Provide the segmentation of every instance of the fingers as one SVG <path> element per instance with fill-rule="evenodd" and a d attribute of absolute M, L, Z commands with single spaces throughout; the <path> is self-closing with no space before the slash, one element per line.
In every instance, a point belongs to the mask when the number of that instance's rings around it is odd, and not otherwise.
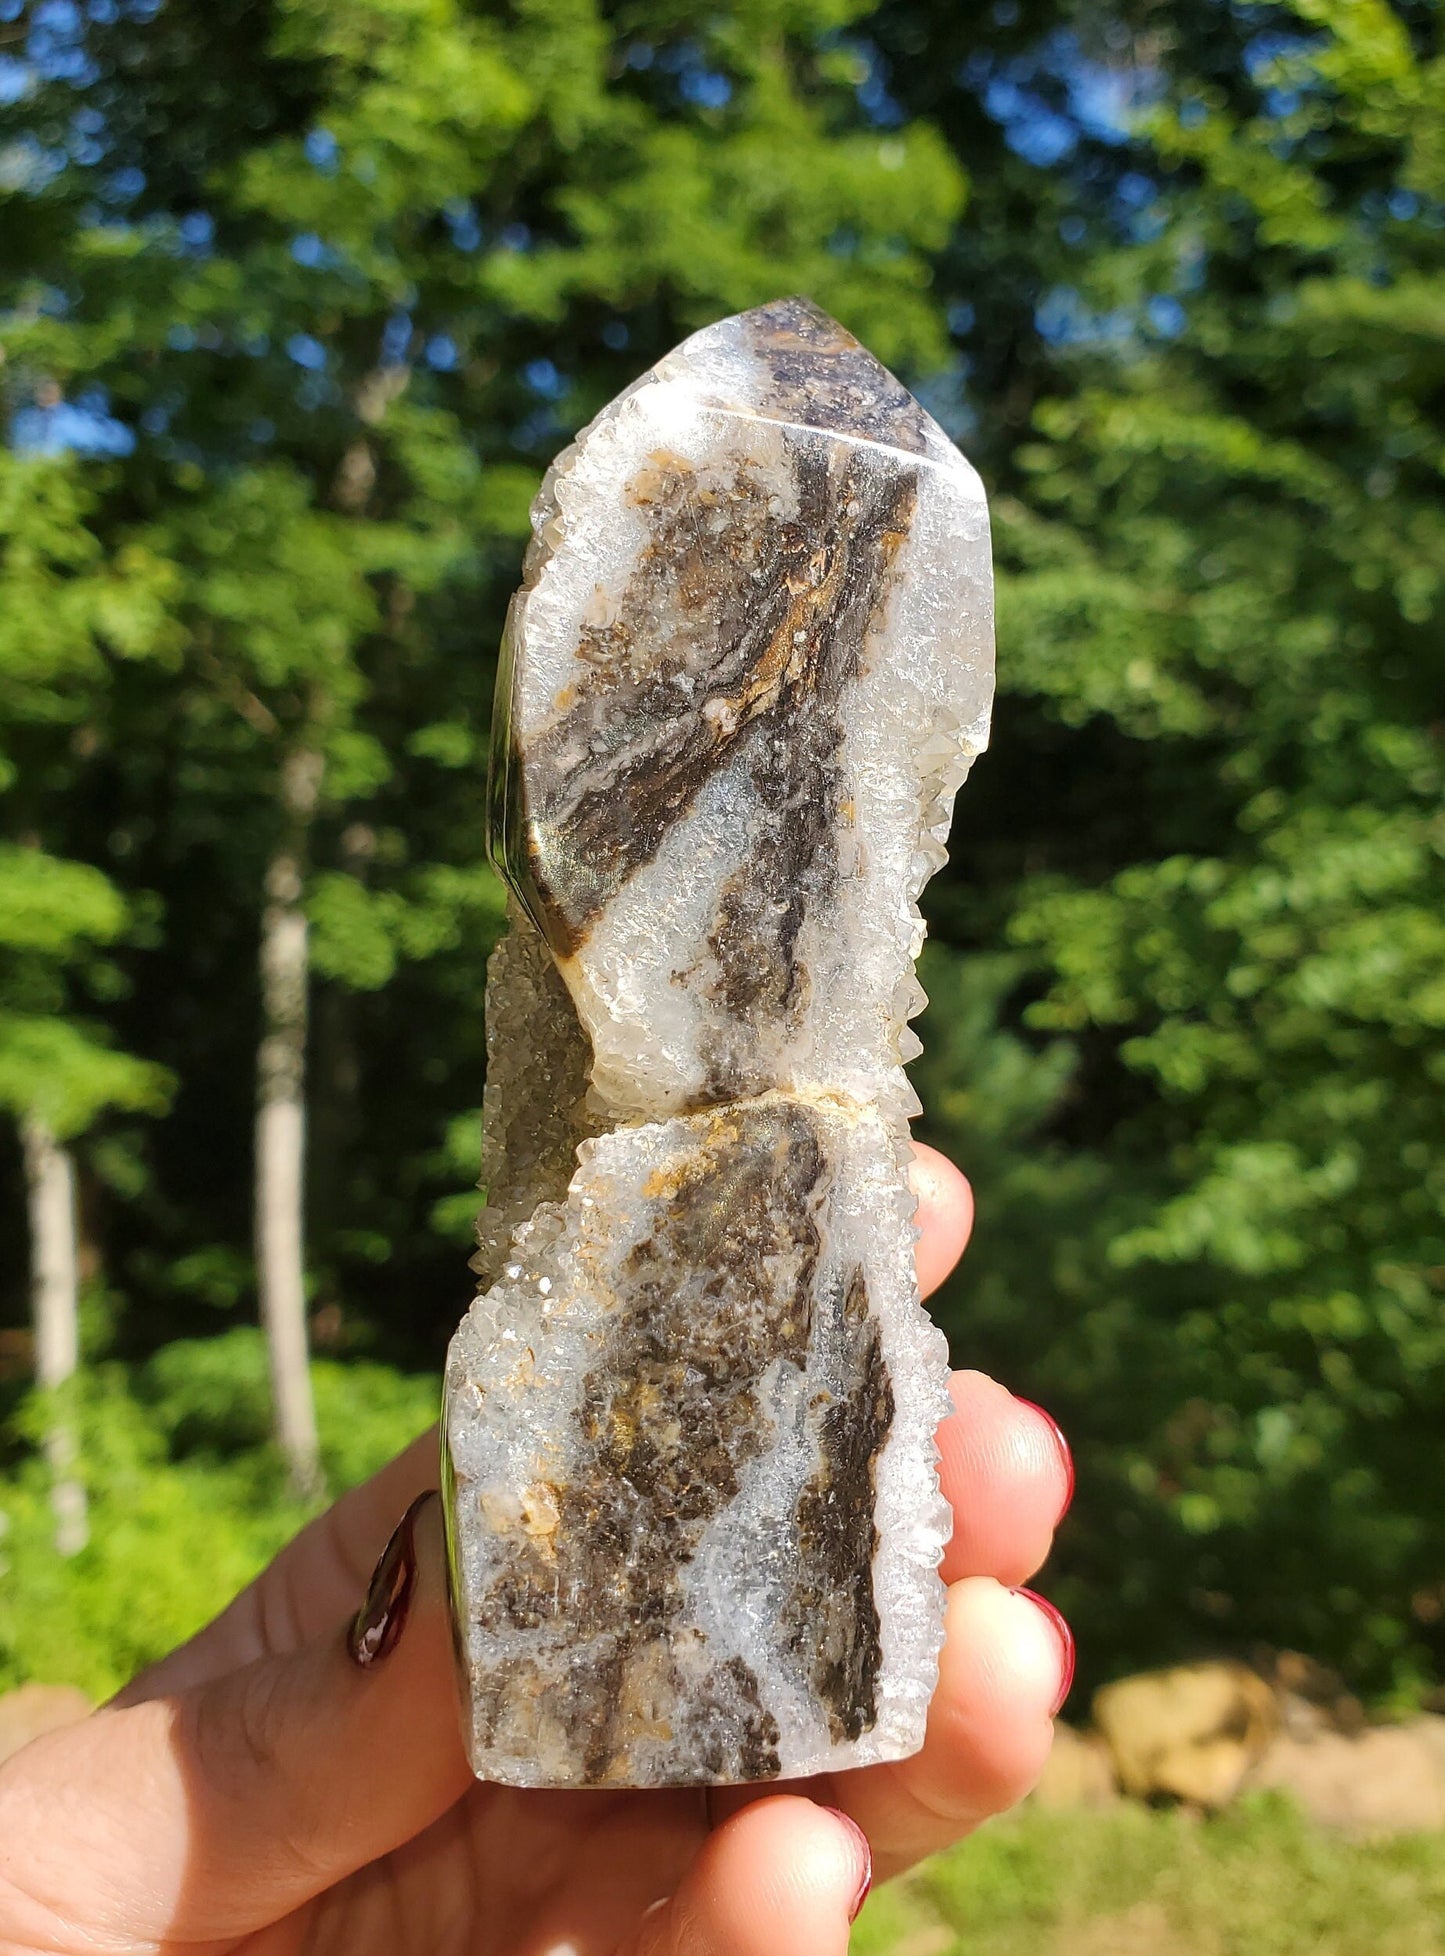
<path fill-rule="evenodd" d="M 834 1800 L 867 1830 L 883 1873 L 894 1873 L 1016 1802 L 1035 1783 L 1051 1744 L 1052 1720 L 1073 1673 L 1072 1638 L 1052 1607 L 1016 1588 L 1043 1562 L 1072 1492 L 1073 1472 L 1066 1442 L 1049 1416 L 980 1373 L 956 1373 L 949 1384 L 956 1412 L 939 1430 L 941 1484 L 954 1512 L 954 1534 L 942 1568 L 950 1589 L 939 1679 L 923 1750 L 911 1760 L 814 1782 L 820 1798 Z M 750 1797 L 742 1792 L 721 1797 L 723 1806 Z"/>
<path fill-rule="evenodd" d="M 924 1297 L 938 1288 L 955 1267 L 967 1243 L 973 1225 L 974 1209 L 972 1190 L 964 1175 L 944 1156 L 928 1145 L 915 1142 L 909 1180 L 918 1202 L 917 1222 L 921 1235 L 915 1252 L 919 1289 Z"/>
<path fill-rule="evenodd" d="M 800 1797 L 776 1795 L 756 1800 L 709 1835 L 678 1890 L 646 1914 L 628 1956 L 780 1956 L 780 1952 L 796 1952 L 796 1956 L 846 1956 L 850 1925 L 867 1892 L 871 1871 L 867 1842 L 847 1817 Z"/>
<path fill-rule="evenodd" d="M 958 1838 L 983 1820 L 1012 1806 L 1031 1789 L 1045 1765 L 1052 1740 L 1052 1720 L 1072 1675 L 1072 1644 L 1061 1622 L 1036 1600 L 981 1576 L 955 1583 L 948 1594 L 945 1643 L 924 1746 L 916 1757 L 888 1766 L 835 1776 L 830 1783 L 841 1807 L 867 1832 L 882 1875 L 891 1874 Z"/>
<path fill-rule="evenodd" d="M 372 1622 L 370 1668 L 353 1661 L 338 1623 L 327 1637 L 284 1658 L 269 1658 L 180 1693 L 98 1713 L 82 1724 L 38 1741 L 0 1769 L 0 1921 L 19 1946 L 60 1946 L 55 1925 L 64 1923 L 70 1939 L 142 1951 L 169 1944 L 231 1941 L 276 1919 L 425 1828 L 472 1783 L 459 1740 L 438 1503 L 431 1501 L 387 1566 L 384 1588 L 391 1614 Z"/>
<path fill-rule="evenodd" d="M 949 1382 L 955 1412 L 938 1430 L 940 1481 L 954 1514 L 954 1531 L 941 1570 L 949 1583 L 966 1576 L 989 1575 L 1008 1586 L 1025 1582 L 1046 1560 L 1055 1530 L 1067 1509 L 1073 1490 L 1073 1464 L 1064 1436 L 1048 1415 L 980 1372 L 956 1372 Z"/>

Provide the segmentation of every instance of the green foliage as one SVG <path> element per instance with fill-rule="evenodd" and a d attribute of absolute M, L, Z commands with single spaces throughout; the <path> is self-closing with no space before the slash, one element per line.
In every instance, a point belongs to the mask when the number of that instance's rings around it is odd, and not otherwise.
<path fill-rule="evenodd" d="M 264 1565 L 308 1515 L 288 1493 L 285 1467 L 267 1444 L 269 1421 L 264 1348 L 258 1331 L 241 1327 L 212 1340 L 172 1343 L 139 1368 L 91 1367 L 75 1408 L 90 1502 L 91 1540 L 83 1553 L 66 1561 L 55 1556 L 47 1477 L 33 1458 L 0 1475 L 0 1688 L 30 1678 L 74 1682 L 101 1698 L 197 1629 Z M 366 1477 L 424 1429 L 435 1412 L 436 1381 L 373 1364 L 318 1360 L 313 1368 L 325 1471 L 336 1492 Z"/>
<path fill-rule="evenodd" d="M 169 608 L 176 590 L 174 571 L 167 559 L 137 540 L 126 538 L 109 555 L 90 526 L 99 504 L 97 489 L 73 458 L 21 458 L 0 449 L 0 678 L 4 685 L 4 720 L 69 723 L 80 716 L 92 686 L 105 683 L 105 654 L 134 659 L 172 650 L 177 636 Z"/>
<path fill-rule="evenodd" d="M 1445 1189 L 1441 1120 L 1445 817 L 1437 711 L 1441 690 L 1440 322 L 1445 312 L 1439 211 L 1442 62 L 1387 9 L 1320 2 L 1295 9 L 1320 33 L 1293 32 L 1285 9 L 1269 54 L 1182 34 L 1137 137 L 1139 223 L 1075 197 L 1092 228 L 1062 339 L 996 498 L 1002 686 L 998 741 L 963 802 L 964 874 L 941 898 L 920 1082 L 934 1134 L 976 1169 L 981 1195 L 978 1241 L 947 1302 L 956 1348 L 1056 1404 L 1081 1443 L 1081 1500 L 1053 1581 L 1078 1620 L 1086 1675 L 1259 1640 L 1326 1653 L 1380 1694 L 1408 1703 L 1440 1669 L 1441 1466 L 1433 1438 L 1445 1413 Z M 1039 787 L 1033 807 L 994 772 Z"/>
<path fill-rule="evenodd" d="M 54 958 L 69 956 L 83 943 L 110 943 L 119 935 L 125 920 L 125 905 L 118 891 L 98 871 L 88 865 L 58 861 L 33 850 L 0 844 L 0 912 L 3 916 L 3 942 L 8 950 L 38 953 Z"/>
<path fill-rule="evenodd" d="M 379 990 L 390 980 L 401 957 L 428 958 L 461 942 L 469 922 L 485 936 L 500 935 L 505 919 L 505 892 L 488 864 L 468 866 L 432 864 L 412 879 L 410 889 L 369 890 L 355 878 L 324 871 L 314 881 L 308 903 L 314 968 L 323 976 L 340 979 L 355 991 Z"/>
<path fill-rule="evenodd" d="M 812 289 L 899 360 L 938 365 L 948 356 L 927 267 L 962 205 L 963 170 L 928 126 L 873 128 L 827 39 L 857 8 L 804 0 L 782 13 L 725 5 L 700 24 L 664 5 L 618 17 L 589 0 L 535 0 L 485 17 L 458 3 L 174 0 L 150 19 L 86 22 L 80 66 L 55 68 L 44 28 L 15 43 L 25 80 L 0 103 L 0 152 L 18 161 L 0 183 L 0 319 L 5 407 L 19 417 L 85 410 L 111 430 L 107 457 L 0 454 L 0 668 L 23 685 L 9 833 L 165 904 L 161 942 L 123 960 L 133 993 L 113 1015 L 114 1039 L 177 1077 L 175 1120 L 149 1138 L 136 1177 L 149 1194 L 111 1222 L 111 1259 L 137 1284 L 210 1242 L 235 1240 L 247 1167 L 256 920 L 268 863 L 283 844 L 303 868 L 317 980 L 311 1072 L 311 1251 L 319 1297 L 345 1309 L 355 1339 L 404 1347 L 418 1335 L 408 1314 L 389 1324 L 375 1256 L 357 1247 L 378 1232 L 437 1302 L 420 1314 L 432 1340 L 457 1307 L 455 1186 L 436 1136 L 479 1097 L 484 1063 L 480 975 L 503 918 L 499 887 L 481 868 L 484 759 L 495 642 L 531 494 L 567 432 L 693 324 L 783 289 Z M 300 761 L 319 790 L 313 813 L 287 789 Z"/>
<path fill-rule="evenodd" d="M 78 989 L 92 1000 L 112 999 L 124 985 L 117 966 L 98 953 L 133 930 L 139 910 L 98 866 L 49 853 L 40 845 L 45 809 L 68 784 L 69 767 L 52 757 L 48 768 L 24 767 L 29 732 L 81 727 L 108 683 L 107 660 L 151 656 L 173 642 L 164 604 L 174 589 L 165 563 L 144 547 L 123 542 L 109 560 L 88 525 L 97 498 L 72 461 L 25 461 L 0 451 L 0 777 L 22 842 L 0 840 L 0 1107 L 17 1117 L 38 1116 L 61 1139 L 83 1132 L 106 1110 L 160 1112 L 168 1097 L 170 1078 L 163 1066 L 116 1051 L 104 1027 L 63 1018 Z"/>
<path fill-rule="evenodd" d="M 0 106 L 0 385 L 14 434 L 0 467 L 0 1101 L 75 1136 L 86 1230 L 117 1366 L 98 1375 L 89 1472 L 176 1516 L 134 1546 L 153 1591 L 187 1625 L 289 1525 L 259 1433 L 256 1348 L 212 1336 L 249 1308 L 248 1187 L 261 888 L 282 841 L 303 865 L 313 964 L 307 1219 L 312 1297 L 330 1350 L 430 1368 L 462 1307 L 482 1074 L 482 973 L 504 911 L 481 845 L 492 654 L 541 472 L 577 427 L 690 327 L 784 290 L 809 291 L 903 370 L 983 468 L 996 514 L 1001 692 L 995 746 L 963 794 L 954 868 L 933 885 L 921 1086 L 932 1136 L 963 1160 L 980 1192 L 977 1242 L 941 1304 L 958 1356 L 1057 1406 L 1079 1444 L 1081 1494 L 1050 1579 L 1079 1622 L 1084 1678 L 1219 1646 L 1302 1644 L 1382 1699 L 1413 1700 L 1442 1665 L 1442 1090 L 1445 946 L 1440 736 L 1445 85 L 1435 8 L 1413 0 L 1175 9 L 1038 0 L 984 11 L 923 0 L 524 1 L 482 9 L 451 0 L 171 0 L 151 17 L 85 21 L 83 59 L 55 64 L 23 39 Z M 41 1482 L 21 1463 L 8 1498 L 38 1631 L 6 1630 L 15 1673 L 62 1645 L 67 1572 L 43 1573 Z M 320 785 L 303 822 L 281 786 L 299 756 Z M 2 1308 L 24 1314 L 18 1258 Z"/>
<path fill-rule="evenodd" d="M 1150 1956 L 1370 1956 L 1383 1946 L 1436 1956 L 1444 1949 L 1445 1860 L 1438 1834 L 1358 1844 L 1315 1829 L 1278 1796 L 1253 1796 L 1209 1821 L 1124 1803 L 1114 1809 L 1059 1812 L 1033 1807 L 988 1829 L 871 1898 L 853 1935 L 854 1956 L 902 1956 L 915 1947 L 943 1956 L 1101 1956 L 1101 1952 L 1147 1950 Z"/>
<path fill-rule="evenodd" d="M 111 1050 L 78 1027 L 56 1019 L 0 1012 L 0 1105 L 19 1114 L 37 1114 L 60 1139 L 84 1132 L 104 1109 L 156 1113 L 164 1110 L 171 1080 L 163 1068 Z"/>
<path fill-rule="evenodd" d="M 109 1049 L 104 1034 L 54 1016 L 66 997 L 65 971 L 97 946 L 114 942 L 128 922 L 125 901 L 113 884 L 93 866 L 60 860 L 38 850 L 0 844 L 0 1107 L 19 1117 L 36 1114 L 61 1139 L 85 1131 L 104 1109 L 162 1112 L 168 1097 L 170 1078 L 162 1067 Z M 107 992 L 110 967 L 91 958 L 87 974 L 92 992 Z"/>

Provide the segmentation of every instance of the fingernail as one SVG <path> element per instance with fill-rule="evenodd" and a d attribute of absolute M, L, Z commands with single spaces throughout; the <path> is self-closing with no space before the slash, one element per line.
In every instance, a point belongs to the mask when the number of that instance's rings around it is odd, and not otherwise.
<path fill-rule="evenodd" d="M 350 1657 L 360 1668 L 370 1668 L 390 1654 L 403 1632 L 417 1579 L 415 1528 L 420 1511 L 437 1493 L 431 1489 L 412 1502 L 394 1530 L 376 1566 L 364 1601 L 348 1629 L 347 1646 Z"/>
<path fill-rule="evenodd" d="M 867 1836 L 857 1822 L 841 1810 L 834 1807 L 826 1807 L 822 1810 L 831 1814 L 847 1831 L 852 1838 L 858 1871 L 858 1878 L 848 1917 L 850 1924 L 856 1920 L 871 1889 L 873 1875 L 871 1849 Z"/>
<path fill-rule="evenodd" d="M 1046 1598 L 1028 1588 L 1015 1588 L 1013 1593 L 1026 1599 L 1040 1610 L 1054 1631 L 1060 1646 L 1061 1675 L 1058 1690 L 1049 1716 L 1056 1716 L 1068 1697 L 1075 1673 L 1076 1655 L 1074 1638 L 1069 1625 L 1056 1606 Z"/>
<path fill-rule="evenodd" d="M 1020 1398 L 1020 1403 L 1038 1415 L 1048 1427 L 1054 1439 L 1063 1465 L 1065 1476 L 1065 1492 L 1063 1502 L 1055 1523 L 1061 1522 L 1070 1510 L 1075 1490 L 1075 1467 L 1071 1448 L 1059 1424 L 1047 1410 L 1034 1402 Z"/>

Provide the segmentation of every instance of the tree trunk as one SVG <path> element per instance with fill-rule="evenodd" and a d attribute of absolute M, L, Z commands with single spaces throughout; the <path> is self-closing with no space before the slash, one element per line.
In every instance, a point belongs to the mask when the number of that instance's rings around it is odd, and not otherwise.
<path fill-rule="evenodd" d="M 76 1181 L 73 1159 L 44 1121 L 31 1114 L 22 1125 L 28 1200 L 33 1319 L 35 1333 L 37 1382 L 43 1391 L 57 1391 L 75 1374 L 79 1361 L 79 1289 L 76 1211 Z M 79 1553 L 89 1539 L 86 1491 L 77 1474 L 77 1445 L 73 1425 L 58 1411 L 48 1419 L 44 1445 L 51 1472 L 56 1548 L 65 1557 Z"/>
<path fill-rule="evenodd" d="M 295 1491 L 310 1498 L 321 1491 L 317 1433 L 309 1369 L 304 1268 L 304 1162 L 308 952 L 307 920 L 302 906 L 307 835 L 318 797 L 323 763 L 320 755 L 306 751 L 289 754 L 282 767 L 283 839 L 267 869 L 260 949 L 263 1031 L 258 1057 L 258 1095 L 255 1159 L 255 1231 L 260 1313 L 267 1344 L 276 1437 L 289 1465 Z"/>

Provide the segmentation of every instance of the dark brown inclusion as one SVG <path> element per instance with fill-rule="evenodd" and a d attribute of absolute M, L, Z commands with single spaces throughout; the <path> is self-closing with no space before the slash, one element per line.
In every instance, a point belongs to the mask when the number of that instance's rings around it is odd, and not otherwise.
<path fill-rule="evenodd" d="M 882 1651 L 871 1573 L 877 1538 L 874 1516 L 876 1461 L 893 1423 L 894 1399 L 876 1319 L 870 1315 L 863 1272 L 855 1270 L 840 1300 L 833 1300 L 844 1345 L 844 1375 L 855 1383 L 847 1396 L 820 1409 L 820 1465 L 800 1497 L 797 1513 L 800 1567 L 806 1574 L 794 1591 L 782 1624 L 790 1648 L 804 1659 L 812 1688 L 826 1708 L 834 1741 L 854 1740 L 873 1724 Z"/>
<path fill-rule="evenodd" d="M 917 470 L 883 449 L 836 442 L 800 429 L 786 437 L 798 508 L 789 522 L 770 516 L 768 490 L 744 461 L 724 489 L 702 488 L 688 463 L 660 453 L 633 497 L 647 506 L 653 534 L 608 625 L 583 628 L 577 683 L 557 721 L 522 751 L 508 735 L 492 755 L 492 831 L 498 863 L 560 956 L 575 953 L 598 913 L 689 812 L 702 786 L 735 758 L 748 768 L 763 797 L 763 829 L 751 843 L 749 876 L 730 894 L 718 924 L 725 988 L 740 1011 L 785 1010 L 794 995 L 796 939 L 806 910 L 826 900 L 836 878 L 842 695 L 860 671 L 866 639 L 917 504 Z M 760 989 L 733 975 L 763 964 Z M 509 717 L 510 691 L 498 701 L 499 726 Z"/>
<path fill-rule="evenodd" d="M 921 453 L 927 452 L 930 419 L 912 395 L 861 343 L 818 307 L 805 299 L 791 298 L 758 308 L 742 317 L 751 350 L 770 371 L 774 382 L 763 411 L 775 418 Z"/>
<path fill-rule="evenodd" d="M 781 1100 L 716 1113 L 703 1143 L 657 1191 L 657 1222 L 625 1259 L 617 1287 L 615 1326 L 584 1385 L 565 1483 L 555 1489 L 559 1521 L 547 1543 L 517 1546 L 513 1562 L 479 1610 L 494 1629 L 566 1623 L 576 1653 L 565 1687 L 538 1682 L 580 1756 L 587 1783 L 626 1782 L 631 1748 L 649 1724 L 639 1705 L 660 1706 L 677 1759 L 696 1781 L 768 1778 L 780 1772 L 777 1726 L 760 1702 L 757 1677 L 738 1656 L 709 1667 L 688 1624 L 682 1576 L 708 1525 L 738 1495 L 742 1470 L 775 1443 L 774 1424 L 757 1395 L 758 1382 L 778 1358 L 802 1370 L 820 1339 L 842 1356 L 853 1390 L 821 1411 L 820 1464 L 796 1511 L 796 1577 L 778 1630 L 780 1662 L 793 1661 L 822 1699 L 835 1734 L 855 1737 L 874 1723 L 880 1640 L 872 1587 L 874 1463 L 888 1433 L 893 1401 L 859 1278 L 834 1297 L 819 1294 L 819 1217 L 829 1178 L 822 1131 L 806 1105 Z M 515 1675 L 499 1691 L 490 1716 L 500 1723 Z"/>

